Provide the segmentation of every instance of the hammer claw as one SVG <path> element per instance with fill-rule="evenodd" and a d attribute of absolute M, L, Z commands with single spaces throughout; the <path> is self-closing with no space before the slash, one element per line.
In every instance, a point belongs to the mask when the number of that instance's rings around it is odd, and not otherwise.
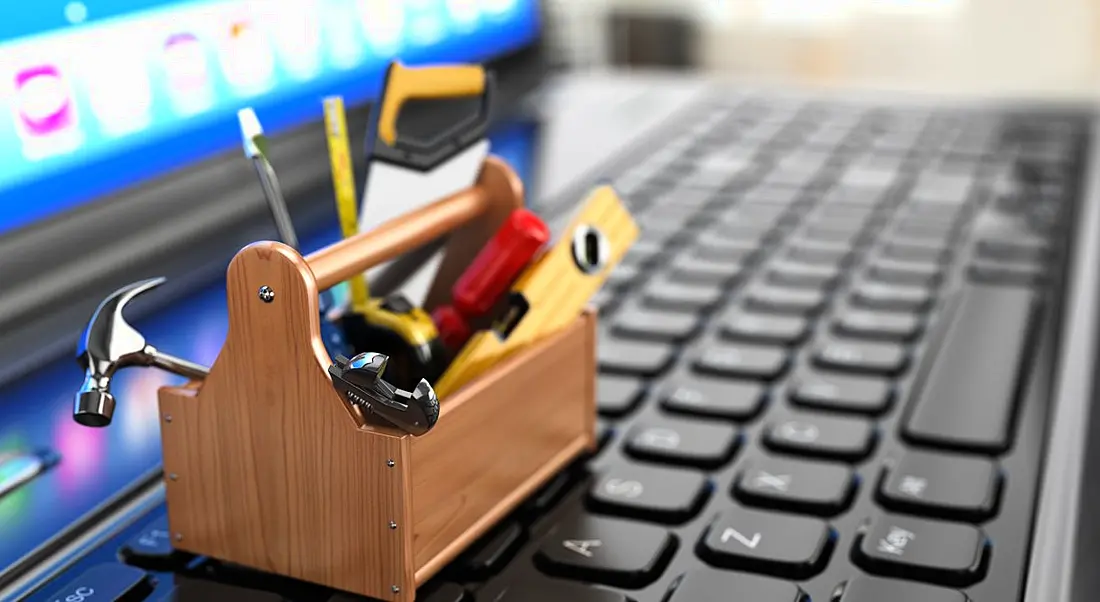
<path fill-rule="evenodd" d="M 86 426 L 107 426 L 113 415 L 115 401 L 110 391 L 111 379 L 117 370 L 130 366 L 155 366 L 189 378 L 204 378 L 208 372 L 205 367 L 162 353 L 147 343 L 145 337 L 125 320 L 123 313 L 127 305 L 136 297 L 164 283 L 167 279 L 158 277 L 129 284 L 114 292 L 101 302 L 88 322 L 77 349 L 77 360 L 86 371 L 84 381 L 76 397 L 74 409 L 74 420 Z"/>

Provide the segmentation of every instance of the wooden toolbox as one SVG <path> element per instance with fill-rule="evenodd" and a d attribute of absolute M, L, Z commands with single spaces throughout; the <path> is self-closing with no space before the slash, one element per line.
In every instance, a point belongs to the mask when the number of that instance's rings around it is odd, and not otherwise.
<path fill-rule="evenodd" d="M 169 525 L 178 549 L 383 600 L 413 600 L 417 589 L 557 472 L 594 445 L 595 395 L 595 314 L 587 313 L 565 330 L 522 351 L 442 400 L 437 426 L 420 438 L 368 423 L 361 411 L 336 392 L 326 371 L 331 362 L 320 338 L 318 292 L 449 232 L 446 256 L 429 300 L 440 297 L 512 210 L 522 204 L 522 187 L 516 175 L 501 160 L 488 159 L 475 186 L 387 224 L 304 257 L 279 242 L 259 242 L 242 249 L 231 262 L 227 276 L 229 327 L 226 341 L 205 382 L 161 388 L 159 398 Z M 274 299 L 261 300 L 260 287 L 271 288 Z"/>

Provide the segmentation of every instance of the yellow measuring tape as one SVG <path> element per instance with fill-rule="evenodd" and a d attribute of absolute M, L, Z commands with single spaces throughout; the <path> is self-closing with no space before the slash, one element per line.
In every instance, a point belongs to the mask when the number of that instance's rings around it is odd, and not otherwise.
<path fill-rule="evenodd" d="M 325 129 L 328 146 L 333 183 L 342 235 L 345 239 L 355 236 L 358 232 L 358 202 L 343 100 L 341 96 L 330 96 L 323 99 Z M 352 309 L 363 314 L 368 309 L 369 291 L 365 277 L 360 273 L 349 281 Z"/>

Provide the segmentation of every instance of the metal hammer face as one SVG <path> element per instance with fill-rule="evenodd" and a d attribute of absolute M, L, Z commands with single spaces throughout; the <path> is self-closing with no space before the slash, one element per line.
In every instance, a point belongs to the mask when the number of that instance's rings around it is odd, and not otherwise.
<path fill-rule="evenodd" d="M 84 381 L 75 399 L 74 420 L 84 426 L 101 427 L 110 424 L 115 407 L 115 400 L 110 391 L 111 379 L 118 369 L 130 366 L 157 366 L 187 377 L 203 379 L 207 373 L 206 368 L 160 353 L 145 341 L 145 337 L 128 323 L 122 315 L 128 303 L 137 296 L 166 282 L 164 278 L 155 278 L 134 283 L 117 290 L 100 303 L 88 323 L 77 349 L 77 359 L 86 372 Z"/>

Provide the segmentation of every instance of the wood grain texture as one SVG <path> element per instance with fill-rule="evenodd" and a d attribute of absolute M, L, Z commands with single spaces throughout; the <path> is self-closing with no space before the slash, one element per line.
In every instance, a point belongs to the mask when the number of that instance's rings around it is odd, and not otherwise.
<path fill-rule="evenodd" d="M 444 248 L 446 254 L 431 290 L 443 295 L 441 299 L 449 299 L 451 285 L 514 209 L 522 206 L 522 185 L 518 177 L 505 162 L 495 157 L 488 157 L 475 186 L 389 221 L 372 230 L 344 240 L 309 255 L 307 261 L 320 289 L 327 289 L 355 275 L 437 239 L 444 234 L 451 233 Z M 425 307 L 429 312 L 434 306 L 426 302 Z"/>
<path fill-rule="evenodd" d="M 438 425 L 424 436 L 412 440 L 413 475 L 414 555 L 418 583 L 431 576 L 582 452 L 594 446 L 595 388 L 595 314 L 589 311 L 572 326 L 504 362 L 443 401 Z"/>
<path fill-rule="evenodd" d="M 170 529 L 182 537 L 175 544 L 183 550 L 384 600 L 412 600 L 415 594 L 415 572 L 407 532 L 412 526 L 410 437 L 363 424 L 362 419 L 335 391 L 326 372 L 329 359 L 320 341 L 317 288 L 306 262 L 289 247 L 275 242 L 256 243 L 239 252 L 228 270 L 228 303 L 230 326 L 225 345 L 201 387 L 162 388 L 160 398 L 163 451 L 166 480 Z M 273 303 L 261 302 L 257 291 L 265 284 L 276 291 Z"/>
<path fill-rule="evenodd" d="M 475 187 L 485 191 L 489 198 L 481 214 L 452 232 L 444 249 L 445 253 L 424 302 L 424 309 L 430 312 L 440 305 L 448 303 L 451 298 L 451 289 L 462 273 L 473 261 L 476 256 L 497 231 L 513 211 L 524 206 L 524 193 L 522 181 L 507 163 L 495 156 L 490 156 L 486 160 Z"/>
<path fill-rule="evenodd" d="M 379 599 L 411 602 L 420 586 L 586 449 L 595 446 L 595 312 L 589 312 L 563 331 L 522 351 L 443 400 L 438 426 L 420 438 L 368 424 L 359 408 L 351 406 L 337 394 L 326 371 L 331 362 L 320 338 L 318 287 L 331 285 L 456 227 L 451 242 L 471 259 L 523 197 L 516 176 L 502 161 L 488 160 L 477 187 L 434 204 L 400 222 L 394 222 L 304 258 L 282 243 L 264 242 L 248 246 L 236 255 L 227 274 L 230 331 L 206 381 L 160 389 L 161 430 L 170 528 L 182 550 Z M 257 291 L 265 284 L 276 292 L 272 303 L 262 302 Z M 324 273 L 323 283 L 314 277 L 313 268 Z"/>

